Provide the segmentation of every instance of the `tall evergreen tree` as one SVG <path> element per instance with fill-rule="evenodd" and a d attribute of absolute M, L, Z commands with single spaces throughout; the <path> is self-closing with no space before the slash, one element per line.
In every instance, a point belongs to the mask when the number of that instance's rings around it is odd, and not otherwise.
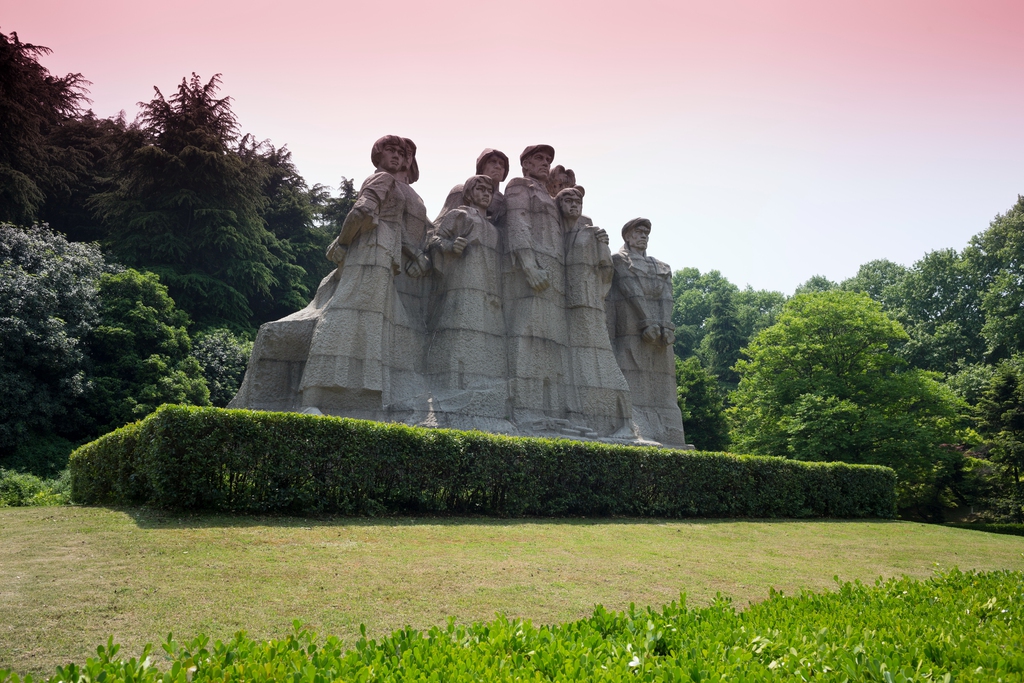
<path fill-rule="evenodd" d="M 304 272 L 293 264 L 293 255 L 266 226 L 264 216 L 269 202 L 263 192 L 271 171 L 249 138 L 241 138 L 228 97 L 217 97 L 221 80 L 218 74 L 205 83 L 195 74 L 183 80 L 169 99 L 157 89 L 154 99 L 144 105 L 122 148 L 116 187 L 95 197 L 95 205 L 110 229 L 109 246 L 125 263 L 157 273 L 179 306 L 204 327 L 229 326 L 235 329 L 251 329 L 261 322 L 253 310 L 273 310 L 273 301 L 284 300 L 293 308 L 304 300 L 300 280 Z"/>
<path fill-rule="evenodd" d="M 51 52 L 48 48 L 21 42 L 14 31 L 8 36 L 0 31 L 0 220 L 26 225 L 36 220 L 48 193 L 65 185 L 71 177 L 60 162 L 60 150 L 48 139 L 54 129 L 80 113 L 88 82 L 78 73 L 56 77 L 39 63 L 39 58 Z"/>

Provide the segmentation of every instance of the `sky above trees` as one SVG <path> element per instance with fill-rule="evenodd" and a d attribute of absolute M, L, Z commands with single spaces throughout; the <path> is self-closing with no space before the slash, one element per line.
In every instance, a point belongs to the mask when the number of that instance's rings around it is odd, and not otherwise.
<path fill-rule="evenodd" d="M 219 72 L 243 131 L 287 145 L 306 181 L 337 185 L 342 175 L 361 180 L 372 171 L 368 152 L 374 139 L 389 132 L 416 140 L 422 180 L 415 186 L 435 215 L 450 187 L 472 174 L 474 159 L 484 146 L 502 149 L 514 160 L 525 145 L 548 142 L 587 190 L 584 211 L 615 237 L 626 220 L 641 214 L 653 221 L 651 252 L 678 268 L 718 269 L 733 282 L 789 292 L 816 273 L 837 281 L 854 275 L 860 264 L 882 257 L 909 265 L 934 248 L 961 247 L 1024 192 L 1024 132 L 1019 117 L 1024 108 L 1024 47 L 1018 36 L 1024 5 L 1008 0 L 974 3 L 939 0 L 777 1 L 740 0 L 688 1 L 474 3 L 461 1 L 368 3 L 225 1 L 150 3 L 104 0 L 87 3 L 3 1 L 3 30 L 54 50 L 41 60 L 55 75 L 79 71 L 89 80 L 93 110 L 100 116 L 137 113 L 136 102 L 152 100 L 154 84 L 166 94 L 194 70 L 206 79 Z"/>

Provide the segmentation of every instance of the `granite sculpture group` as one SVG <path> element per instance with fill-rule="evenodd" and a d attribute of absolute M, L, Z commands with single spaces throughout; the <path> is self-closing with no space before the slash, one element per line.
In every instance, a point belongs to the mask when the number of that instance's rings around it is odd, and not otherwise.
<path fill-rule="evenodd" d="M 623 247 L 613 255 L 607 234 L 581 212 L 585 193 L 571 170 L 552 165 L 555 150 L 546 144 L 527 147 L 520 156 L 523 174 L 499 189 L 509 174 L 509 159 L 502 152 L 486 148 L 477 159 L 475 175 L 451 190 L 437 219 L 430 221 L 422 198 L 410 187 L 419 178 L 414 142 L 391 134 L 376 141 L 370 155 L 376 172 L 367 178 L 326 257 L 337 265 L 305 309 L 260 327 L 244 381 L 229 407 L 277 411 L 297 411 L 518 435 L 555 436 L 687 448 L 676 392 L 673 341 L 671 273 L 668 265 L 645 254 L 652 223 L 644 218 L 632 219 L 622 229 Z"/>

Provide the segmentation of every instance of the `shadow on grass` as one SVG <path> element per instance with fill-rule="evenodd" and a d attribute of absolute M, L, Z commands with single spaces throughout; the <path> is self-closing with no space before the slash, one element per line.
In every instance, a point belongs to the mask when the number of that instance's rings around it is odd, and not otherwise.
<path fill-rule="evenodd" d="M 264 527 L 285 528 L 359 527 L 442 526 L 482 526 L 509 527 L 539 525 L 582 526 L 614 525 L 619 526 L 655 526 L 669 524 L 698 525 L 710 525 L 743 523 L 759 525 L 816 523 L 844 525 L 894 523 L 899 520 L 884 519 L 786 518 L 646 518 L 600 517 L 504 518 L 480 516 L 458 516 L 412 515 L 368 517 L 319 516 L 254 515 L 213 512 L 171 511 L 152 508 L 109 508 L 126 514 L 141 528 L 149 529 L 164 528 L 228 528 Z"/>

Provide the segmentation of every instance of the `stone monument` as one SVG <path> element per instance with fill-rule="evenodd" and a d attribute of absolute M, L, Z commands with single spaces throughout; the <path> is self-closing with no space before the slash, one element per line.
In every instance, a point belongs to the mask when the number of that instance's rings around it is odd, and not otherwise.
<path fill-rule="evenodd" d="M 338 267 L 323 280 L 307 308 L 260 327 L 243 383 L 229 408 L 317 413 L 518 435 L 553 436 L 687 448 L 676 399 L 670 270 L 667 264 L 645 255 L 651 222 L 634 218 L 622 230 L 625 247 L 612 255 L 607 233 L 582 214 L 584 191 L 571 170 L 552 165 L 556 151 L 549 145 L 531 145 L 519 156 L 523 173 L 499 192 L 510 171 L 506 154 L 488 147 L 478 157 L 474 175 L 451 190 L 436 220 L 429 223 L 424 202 L 412 188 L 419 175 L 414 142 L 390 134 L 374 142 L 370 156 L 375 171 L 365 181 L 327 256 Z"/>

